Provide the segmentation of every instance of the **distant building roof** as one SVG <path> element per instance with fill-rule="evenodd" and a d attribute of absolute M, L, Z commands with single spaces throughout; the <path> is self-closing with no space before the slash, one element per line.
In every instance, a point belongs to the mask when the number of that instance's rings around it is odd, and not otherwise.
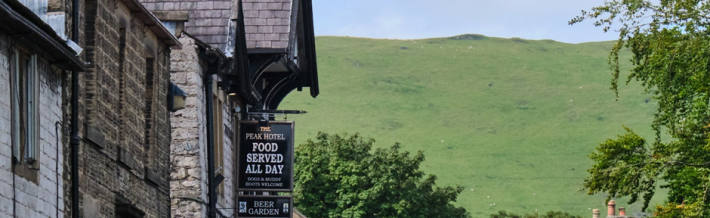
<path fill-rule="evenodd" d="M 185 25 L 185 31 L 216 48 L 224 49 L 227 44 L 231 26 L 231 20 L 237 18 L 238 6 L 232 1 L 225 1 L 207 0 L 203 1 L 183 0 L 140 0 L 145 7 L 157 14 L 170 11 L 188 12 L 188 21 Z M 242 0 L 247 48 L 284 49 L 288 48 L 291 35 L 292 27 L 297 22 L 292 22 L 294 9 L 293 4 L 294 0 Z"/>
<path fill-rule="evenodd" d="M 165 12 L 187 12 L 188 16 L 188 21 L 185 25 L 185 31 L 190 33 L 197 38 L 213 47 L 223 49 L 228 41 L 228 32 L 231 19 L 235 18 L 236 7 L 232 1 L 226 1 L 206 0 L 202 1 L 186 0 L 139 0 L 147 9 L 152 11 L 157 14 L 162 14 Z"/>

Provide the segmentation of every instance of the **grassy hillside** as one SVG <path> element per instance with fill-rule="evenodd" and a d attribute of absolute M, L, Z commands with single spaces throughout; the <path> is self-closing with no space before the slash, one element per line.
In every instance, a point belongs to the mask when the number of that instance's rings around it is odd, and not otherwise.
<path fill-rule="evenodd" d="M 465 35 L 460 37 L 414 40 L 389 40 L 337 37 L 317 37 L 317 45 L 321 95 L 314 100 L 306 93 L 292 93 L 281 105 L 281 109 L 301 109 L 309 112 L 305 115 L 292 115 L 287 119 L 296 121 L 297 144 L 313 137 L 320 131 L 332 133 L 357 133 L 377 139 L 377 146 L 385 147 L 401 141 L 403 149 L 413 152 L 423 150 L 427 159 L 422 167 L 425 172 L 438 175 L 438 185 L 460 185 L 466 188 L 457 203 L 471 212 L 474 217 L 485 217 L 501 209 L 521 213 L 539 211 L 560 210 L 589 217 L 593 208 L 603 209 L 604 196 L 589 196 L 579 190 L 591 161 L 586 157 L 596 145 L 623 132 L 622 125 L 628 126 L 644 136 L 651 137 L 650 123 L 656 104 L 642 93 L 637 83 L 621 87 L 621 98 L 618 102 L 610 88 L 610 71 L 606 61 L 611 42 L 568 44 L 548 40 L 532 41 L 528 40 L 493 38 L 477 35 Z M 640 211 L 640 204 L 629 206 L 623 200 L 616 204 L 627 207 L 630 212 Z"/>

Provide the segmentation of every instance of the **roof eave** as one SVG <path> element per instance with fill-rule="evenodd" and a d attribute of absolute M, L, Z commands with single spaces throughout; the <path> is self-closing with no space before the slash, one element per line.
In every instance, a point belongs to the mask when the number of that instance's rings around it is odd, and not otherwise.
<path fill-rule="evenodd" d="M 149 28 L 153 31 L 158 38 L 173 49 L 181 49 L 182 47 L 177 38 L 171 33 L 167 29 L 158 18 L 154 15 L 148 10 L 137 0 L 121 0 L 132 12 L 140 12 L 135 16 L 139 19 Z"/>
<path fill-rule="evenodd" d="M 308 58 L 310 70 L 309 71 L 311 77 L 310 80 L 310 93 L 313 98 L 317 97 L 319 95 L 319 91 L 318 76 L 316 48 L 315 42 L 314 27 L 312 7 L 312 0 L 302 0 L 304 8 L 303 11 L 304 25 L 304 40 L 306 40 Z"/>
<path fill-rule="evenodd" d="M 0 1 L 0 27 L 4 27 L 12 33 L 19 35 L 21 34 L 24 39 L 36 45 L 42 49 L 44 53 L 48 54 L 48 59 L 62 69 L 76 71 L 84 71 L 85 67 L 83 63 L 79 58 L 74 50 L 69 47 L 62 38 L 57 35 L 53 29 L 36 15 L 20 3 L 15 0 L 7 0 L 5 1 Z"/>

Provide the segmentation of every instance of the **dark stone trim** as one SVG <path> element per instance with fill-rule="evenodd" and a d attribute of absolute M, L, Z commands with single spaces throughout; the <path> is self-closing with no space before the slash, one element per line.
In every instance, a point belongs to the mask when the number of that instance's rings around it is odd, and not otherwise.
<path fill-rule="evenodd" d="M 139 168 L 137 167 L 138 163 L 135 160 L 134 156 L 129 152 L 119 147 L 118 148 L 118 163 L 126 167 L 130 170 L 136 170 Z"/>
<path fill-rule="evenodd" d="M 144 218 L 142 217 L 144 217 L 146 213 L 138 208 L 127 199 L 123 197 L 116 193 L 115 198 L 115 215 L 119 217 Z"/>
<path fill-rule="evenodd" d="M 86 135 L 85 139 L 97 148 L 100 149 L 104 149 L 105 147 L 105 137 L 103 133 L 101 131 L 99 127 L 93 125 L 87 124 L 86 129 Z"/>
<path fill-rule="evenodd" d="M 145 170 L 145 178 L 148 183 L 157 186 L 159 186 L 164 183 L 163 182 L 158 174 L 154 172 L 150 168 L 146 167 Z"/>

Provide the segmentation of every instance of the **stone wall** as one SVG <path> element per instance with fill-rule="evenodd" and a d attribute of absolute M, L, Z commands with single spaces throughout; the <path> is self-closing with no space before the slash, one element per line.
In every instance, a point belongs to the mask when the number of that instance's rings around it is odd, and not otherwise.
<path fill-rule="evenodd" d="M 223 195 L 218 197 L 218 208 L 235 208 L 236 192 L 235 188 L 236 180 L 236 150 L 237 144 L 235 139 L 236 135 L 235 128 L 239 117 L 232 116 L 232 109 L 235 105 L 240 103 L 235 96 L 230 96 L 226 98 L 222 108 L 223 128 L 224 131 L 221 134 L 223 138 L 223 168 L 220 172 L 225 176 L 225 180 L 221 183 L 224 185 L 224 191 Z M 228 217 L 232 216 L 235 210 L 222 210 L 221 213 Z"/>
<path fill-rule="evenodd" d="M 79 133 L 82 139 L 79 155 L 80 213 L 83 217 L 121 217 L 115 213 L 123 207 L 133 208 L 145 213 L 145 217 L 169 217 L 169 170 L 170 123 L 167 108 L 167 93 L 169 85 L 169 62 L 170 50 L 135 16 L 143 16 L 130 11 L 123 4 L 123 0 L 85 0 L 80 2 L 81 27 L 79 44 L 85 49 L 82 55 L 87 65 L 87 71 L 80 73 Z M 70 191 L 69 161 L 64 165 L 65 193 Z M 64 120 L 70 121 L 70 104 L 64 104 Z M 69 152 L 64 152 L 65 159 L 69 160 Z M 71 199 L 71 195 L 65 194 L 65 200 Z M 68 97 L 72 94 L 67 92 L 64 96 Z M 67 208 L 72 207 L 68 201 Z"/>
<path fill-rule="evenodd" d="M 188 94 L 185 109 L 175 112 L 171 117 L 173 127 L 170 158 L 172 166 L 171 179 L 171 210 L 174 217 L 206 217 L 207 213 L 208 189 L 207 178 L 206 113 L 204 86 L 204 74 L 207 66 L 199 58 L 198 52 L 199 48 L 195 43 L 195 39 L 184 34 L 180 39 L 183 49 L 174 51 L 171 56 L 171 80 Z M 217 208 L 233 208 L 236 195 L 234 188 L 235 175 L 234 162 L 235 147 L 234 140 L 234 126 L 238 118 L 232 117 L 230 108 L 239 103 L 237 99 L 228 97 L 220 91 L 221 98 L 225 99 L 222 110 L 222 118 L 224 132 L 221 133 L 223 144 L 223 169 L 219 171 L 225 176 L 224 185 L 224 193 L 218 196 Z M 219 211 L 228 218 L 235 212 L 231 209 L 223 209 Z"/>
<path fill-rule="evenodd" d="M 171 117 L 173 131 L 170 151 L 171 173 L 170 189 L 171 197 L 171 213 L 175 218 L 188 217 L 205 217 L 207 213 L 207 206 L 203 203 L 207 201 L 207 181 L 201 178 L 206 178 L 206 140 L 202 140 L 206 137 L 204 93 L 203 71 L 199 61 L 198 48 L 195 44 L 195 40 L 183 34 L 179 39 L 184 49 L 173 51 L 171 57 L 171 80 L 187 93 L 186 108 L 175 112 Z"/>
<path fill-rule="evenodd" d="M 56 155 L 62 152 L 62 140 L 58 136 L 64 134 L 60 125 L 55 125 L 56 122 L 61 121 L 61 107 L 62 101 L 61 96 L 60 75 L 54 72 L 62 72 L 50 65 L 42 58 L 38 57 L 38 68 L 40 72 L 39 85 L 40 85 L 39 102 L 40 115 L 39 120 L 40 125 L 39 134 L 39 175 L 36 184 L 12 173 L 11 152 L 11 133 L 10 64 L 11 50 L 15 48 L 23 48 L 30 54 L 36 54 L 32 48 L 24 46 L 29 43 L 9 36 L 5 32 L 0 31 L 0 217 L 13 217 L 13 210 L 16 217 L 63 217 L 64 202 L 58 199 L 63 195 L 61 188 L 63 181 L 57 177 L 62 174 L 62 169 L 57 163 L 63 162 L 63 157 Z"/>

